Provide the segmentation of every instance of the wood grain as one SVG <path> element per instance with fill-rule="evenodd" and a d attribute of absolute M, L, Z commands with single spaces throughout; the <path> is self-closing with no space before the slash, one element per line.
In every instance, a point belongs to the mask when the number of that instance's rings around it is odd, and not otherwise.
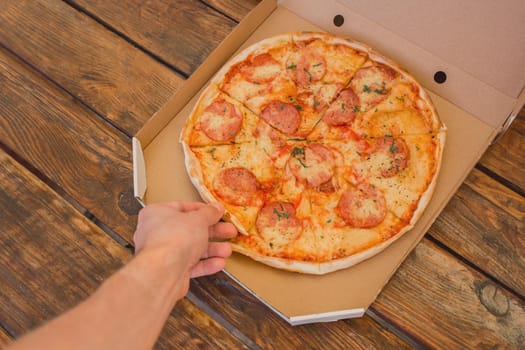
<path fill-rule="evenodd" d="M 138 44 L 186 74 L 190 75 L 204 60 L 209 54 L 230 32 L 237 23 L 222 15 L 199 1 L 192 1 L 152 0 L 148 1 L 136 0 L 131 0 L 123 2 L 100 0 L 71 0 L 71 2 L 78 5 L 97 18 Z"/>
<path fill-rule="evenodd" d="M 525 156 L 525 109 L 523 109 L 511 126 L 498 142 L 491 146 L 480 160 L 480 164 L 521 189 L 521 194 L 525 193 L 525 178 L 524 174 Z"/>
<path fill-rule="evenodd" d="M 242 333 L 249 335 L 254 342 L 263 349 L 340 349 L 344 348 L 359 349 L 367 349 L 410 348 L 403 341 L 368 317 L 347 321 L 340 321 L 326 324 L 322 323 L 292 327 L 237 284 L 222 273 L 214 276 L 200 278 L 193 281 L 191 290 L 201 300 L 206 301 L 210 307 L 217 312 Z"/>
<path fill-rule="evenodd" d="M 196 350 L 209 349 L 224 349 L 228 350 L 235 349 L 247 349 L 247 347 L 226 329 L 197 307 L 185 298 L 177 304 L 168 321 L 165 325 L 161 336 L 157 342 L 155 349 L 192 349 Z"/>
<path fill-rule="evenodd" d="M 431 235 L 463 257 L 508 286 L 525 298 L 525 200 L 518 195 L 477 170 L 474 170 L 465 183 L 451 200 L 429 231 Z"/>
<path fill-rule="evenodd" d="M 203 2 L 224 14 L 226 14 L 231 18 L 238 22 L 240 22 L 249 12 L 252 9 L 259 4 L 260 0 L 203 0 Z"/>
<path fill-rule="evenodd" d="M 32 64 L 50 78 L 130 135 L 134 135 L 144 123 L 178 88 L 182 82 L 182 78 L 143 52 L 133 46 L 92 19 L 59 0 L 2 0 L 0 4 L 0 42 Z"/>
<path fill-rule="evenodd" d="M 400 268 L 372 306 L 372 310 L 390 323 L 406 332 L 413 338 L 431 348 L 450 349 L 522 349 L 525 341 L 525 303 L 514 295 L 501 288 L 481 274 L 465 265 L 432 243 L 425 239 L 414 250 Z"/>
<path fill-rule="evenodd" d="M 130 214 L 119 206 L 121 194 L 126 194 L 132 189 L 131 150 L 129 139 L 106 123 L 53 85 L 29 69 L 0 48 L 0 141 L 33 166 L 39 172 L 108 226 L 122 236 L 130 240 L 133 232 L 136 219 L 136 212 Z"/>
<path fill-rule="evenodd" d="M 0 328 L 0 348 L 7 345 L 12 342 L 12 339 L 4 329 Z"/>
<path fill-rule="evenodd" d="M 1 322 L 17 337 L 28 330 L 74 305 L 91 293 L 110 273 L 120 267 L 130 254 L 77 212 L 66 202 L 2 151 L 0 151 L 0 221 L 2 225 L 0 232 L 0 286 L 0 312 Z"/>
<path fill-rule="evenodd" d="M 107 236 L 97 227 L 0 149 L 0 221 L 2 225 L 0 232 L 0 267 L 0 323 L 12 331 L 17 337 L 76 304 L 94 291 L 103 280 L 130 258 L 130 253 Z M 189 349 L 215 348 L 220 349 L 240 348 L 244 345 L 189 301 L 185 298 L 177 304 L 158 342 L 159 348 L 183 347 Z"/>

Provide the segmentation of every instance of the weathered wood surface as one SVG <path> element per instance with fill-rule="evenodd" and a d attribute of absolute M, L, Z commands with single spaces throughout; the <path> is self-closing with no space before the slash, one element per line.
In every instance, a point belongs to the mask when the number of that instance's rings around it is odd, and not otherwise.
<path fill-rule="evenodd" d="M 180 86 L 182 79 L 178 73 L 190 74 L 255 3 L 251 0 L 207 0 L 202 2 L 176 1 L 162 14 L 158 13 L 169 3 L 158 0 L 148 2 L 130 1 L 130 7 L 109 2 L 80 0 L 56 1 L 6 1 L 0 2 L 0 44 L 9 50 L 0 50 L 0 143 L 63 198 L 75 205 L 76 215 L 61 218 L 66 222 L 84 214 L 130 241 L 134 228 L 136 207 L 130 203 L 131 181 L 129 136 Z M 234 338 L 224 336 L 233 333 L 250 347 L 271 348 L 295 347 L 330 348 L 404 348 L 411 344 L 435 347 L 465 348 L 478 347 L 520 348 L 524 287 L 523 237 L 524 199 L 524 111 L 520 118 L 500 141 L 489 150 L 430 230 L 430 234 L 402 266 L 370 311 L 371 317 L 328 324 L 291 327 L 222 274 L 197 280 L 191 287 L 194 300 L 209 316 L 186 299 L 176 307 L 158 344 L 159 349 L 185 345 L 190 348 L 236 348 L 243 345 Z M 54 297 L 36 286 L 27 294 L 48 303 L 47 308 L 59 313 Z M 179 51 L 172 39 L 178 36 L 190 37 L 193 43 Z M 203 29 L 221 26 L 218 36 L 201 38 Z M 40 76 L 7 51 L 11 51 L 44 74 Z M 198 16 L 205 22 L 194 23 L 188 19 Z M 177 25 L 167 25 L 169 20 L 178 20 Z M 0 324 L 4 325 L 3 314 L 0 310 Z M 147 85 L 153 75 L 154 86 Z"/>
<path fill-rule="evenodd" d="M 525 342 L 525 302 L 489 279 L 483 274 L 471 268 L 427 240 L 423 240 L 415 249 L 406 260 L 372 306 L 372 310 L 397 328 L 404 331 L 412 338 L 427 347 L 443 349 L 523 349 Z"/>
<path fill-rule="evenodd" d="M 59 85 L 130 135 L 134 135 L 144 123 L 176 90 L 182 82 L 182 78 L 125 40 L 92 19 L 59 0 L 1 0 L 0 5 L 0 44 L 4 45 L 35 67 Z M 125 6 L 126 2 L 107 2 Z"/>
<path fill-rule="evenodd" d="M 451 200 L 429 231 L 431 235 L 457 254 L 507 286 L 525 298 L 525 201 L 523 197 L 507 188 L 478 170 L 474 169 L 465 182 Z"/>
<path fill-rule="evenodd" d="M 480 164 L 521 190 L 521 194 L 525 195 L 525 177 L 524 173 L 525 161 L 525 108 L 519 114 L 519 115 L 510 128 L 496 144 L 492 145 L 480 160 Z"/>
<path fill-rule="evenodd" d="M 220 12 L 224 14 L 238 22 L 240 22 L 249 11 L 255 7 L 260 1 L 258 0 L 203 0 L 203 2 Z"/>
<path fill-rule="evenodd" d="M 105 234 L 89 220 L 76 211 L 73 207 L 0 149 L 0 221 L 2 225 L 0 232 L 0 304 L 0 324 L 16 338 L 36 326 L 75 305 L 93 292 L 104 279 L 131 257 L 128 251 Z M 242 348 L 243 344 L 217 323 L 187 300 L 178 303 L 166 325 L 158 344 L 164 348 L 182 347 L 189 349 L 215 348 L 220 349 Z"/>
<path fill-rule="evenodd" d="M 128 196 L 132 194 L 131 151 L 129 139 L 73 99 L 67 94 L 29 68 L 0 47 L 0 139 L 2 143 L 28 163 L 45 178 L 76 201 L 109 227 L 123 236 L 130 238 L 134 230 L 136 209 L 120 206 L 121 196 Z"/>
<path fill-rule="evenodd" d="M 4 329 L 0 328 L 0 347 L 5 346 L 13 341 L 12 337 L 9 336 L 9 335 Z"/>
<path fill-rule="evenodd" d="M 187 75 L 191 74 L 204 60 L 209 54 L 226 36 L 235 26 L 236 22 L 215 11 L 200 1 L 187 1 L 155 0 L 150 1 L 132 0 L 123 2 L 100 0 L 70 0 L 70 2 L 78 5 L 83 9 L 139 45 Z"/>

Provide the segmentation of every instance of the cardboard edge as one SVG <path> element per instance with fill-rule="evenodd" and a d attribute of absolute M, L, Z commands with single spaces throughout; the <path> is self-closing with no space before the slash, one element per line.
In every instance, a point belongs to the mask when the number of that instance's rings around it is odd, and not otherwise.
<path fill-rule="evenodd" d="M 146 171 L 145 160 L 141 143 L 139 139 L 133 136 L 132 141 L 132 148 L 133 170 L 133 178 L 134 196 L 139 203 L 145 208 L 145 204 L 143 200 L 147 187 Z"/>
<path fill-rule="evenodd" d="M 336 311 L 316 314 L 301 316 L 292 316 L 287 320 L 292 326 L 323 322 L 333 322 L 344 319 L 355 318 L 359 318 L 365 315 L 366 309 L 362 308 L 358 308 L 354 309 L 342 310 Z"/>
<path fill-rule="evenodd" d="M 135 137 L 139 138 L 144 148 L 148 146 L 149 144 L 157 135 L 180 111 L 205 84 L 211 78 L 212 78 L 231 56 L 231 53 L 236 51 L 265 19 L 277 8 L 276 0 L 263 0 L 244 17 L 241 21 L 226 37 L 208 56 L 206 59 L 184 83 L 144 125 L 138 132 Z"/>
<path fill-rule="evenodd" d="M 517 117 L 522 108 L 525 106 L 525 87 L 524 87 L 520 94 L 514 107 L 507 118 L 503 124 L 500 128 L 498 134 L 496 135 L 491 143 L 491 145 L 497 142 L 505 133 L 510 127 L 511 125 Z"/>
<path fill-rule="evenodd" d="M 475 165 L 483 155 L 487 147 L 485 147 L 475 155 L 468 167 L 469 170 L 462 175 L 454 185 L 451 191 L 452 195 L 448 197 L 439 204 L 434 214 L 432 214 L 427 223 L 423 226 L 421 235 L 415 239 L 404 254 L 395 268 L 385 281 L 383 285 L 377 290 L 377 292 L 366 305 L 367 310 L 378 297 L 385 287 L 391 280 L 394 274 L 398 271 L 400 266 L 405 262 L 409 254 L 411 254 L 427 233 L 427 232 L 434 223 L 462 184 L 473 169 Z M 485 145 L 490 145 L 491 142 L 497 134 L 499 130 L 494 129 L 485 141 Z M 437 169 L 439 175 L 440 169 Z"/>
<path fill-rule="evenodd" d="M 359 308 L 333 311 L 322 313 L 294 316 L 287 317 L 277 309 L 260 297 L 225 269 L 221 270 L 231 279 L 265 305 L 281 318 L 293 326 L 315 323 L 322 322 L 333 322 L 343 319 L 363 317 L 367 309 Z"/>

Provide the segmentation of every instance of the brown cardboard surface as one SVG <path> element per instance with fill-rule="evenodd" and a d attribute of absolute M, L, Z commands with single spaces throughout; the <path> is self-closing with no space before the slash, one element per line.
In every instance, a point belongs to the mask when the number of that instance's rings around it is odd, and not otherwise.
<path fill-rule="evenodd" d="M 440 176 L 431 202 L 415 228 L 406 234 L 377 256 L 348 269 L 321 276 L 306 275 L 278 270 L 256 262 L 236 254 L 228 261 L 226 271 L 261 299 L 287 318 L 346 310 L 366 309 L 373 301 L 406 256 L 420 239 L 487 147 L 497 131 L 497 127 L 468 112 L 434 93 L 429 92 L 441 117 L 448 129 L 447 139 Z M 147 126 L 154 135 L 147 145 L 143 145 L 147 174 L 147 191 L 144 199 L 146 203 L 161 202 L 173 200 L 200 200 L 199 196 L 187 176 L 182 149 L 179 142 L 180 132 L 199 95 L 198 91 L 189 102 L 177 113 L 168 105 L 162 110 L 165 115 L 162 122 L 154 121 Z M 304 30 L 319 30 L 319 28 L 279 6 L 256 30 L 243 45 L 247 45 L 273 35 L 291 31 Z M 200 86 L 196 83 L 191 83 L 187 88 L 194 93 Z M 173 119 L 168 118 L 170 111 Z M 136 136 L 141 138 L 141 132 Z"/>
<path fill-rule="evenodd" d="M 463 67 L 454 65 L 422 48 L 409 40 L 393 32 L 382 23 L 377 23 L 372 19 L 361 15 L 344 6 L 339 0 L 324 0 L 323 5 L 327 10 L 320 10 L 317 0 L 283 0 L 281 5 L 291 7 L 299 15 L 316 24 L 325 31 L 349 37 L 365 43 L 403 66 L 425 87 L 450 101 L 493 127 L 500 127 L 510 114 L 515 103 L 515 99 L 468 73 Z M 437 84 L 433 78 L 435 72 L 441 70 L 447 73 L 447 82 L 443 84 Z M 333 23 L 333 16 L 337 14 L 343 15 L 345 19 L 344 24 L 340 27 L 336 27 Z M 418 24 L 423 26 L 422 20 L 416 16 L 412 16 L 410 22 L 404 24 L 410 26 Z M 508 67 L 499 67 L 492 70 L 509 69 L 513 74 L 524 68 L 518 65 L 515 69 Z M 447 38 L 455 36 L 453 32 L 444 31 L 442 36 Z M 407 6 L 404 2 L 395 2 L 399 10 Z M 383 5 L 389 1 L 377 1 Z M 521 85 L 525 86 L 525 81 L 521 79 Z M 521 75 L 516 73 L 515 80 Z"/>
<path fill-rule="evenodd" d="M 420 47 L 458 67 L 462 67 L 468 73 L 508 95 L 515 98 L 519 95 L 525 81 L 525 69 L 523 65 L 525 61 L 525 31 L 521 29 L 525 16 L 525 3 L 521 0 L 490 1 L 468 0 L 457 1 L 453 0 L 409 0 L 384 2 L 363 0 L 338 0 L 357 13 L 370 18 L 375 22 L 402 36 Z"/>
<path fill-rule="evenodd" d="M 429 93 L 448 128 L 447 141 L 441 170 L 433 198 L 417 225 L 383 252 L 373 258 L 348 269 L 321 276 L 316 276 L 287 272 L 269 267 L 237 254 L 228 260 L 226 270 L 261 298 L 285 315 L 293 316 L 322 313 L 332 311 L 368 307 L 408 253 L 424 234 L 439 212 L 456 190 L 492 139 L 496 131 L 486 124 L 436 95 Z M 199 196 L 188 178 L 184 164 L 184 157 L 178 138 L 180 131 L 198 96 L 195 96 L 188 104 L 157 136 L 143 152 L 147 161 L 148 180 L 146 202 L 150 203 L 174 200 L 200 200 Z"/>

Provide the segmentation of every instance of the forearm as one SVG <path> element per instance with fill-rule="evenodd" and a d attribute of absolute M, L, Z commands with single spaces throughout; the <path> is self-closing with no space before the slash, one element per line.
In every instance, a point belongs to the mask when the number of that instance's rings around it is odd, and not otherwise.
<path fill-rule="evenodd" d="M 154 251 L 150 253 L 145 251 L 141 253 L 105 282 L 90 298 L 61 316 L 45 325 L 13 345 L 13 349 L 28 349 L 32 348 L 53 349 L 143 349 L 152 347 L 176 301 L 184 295 L 187 288 L 188 278 L 182 273 L 184 264 L 166 260 L 164 254 Z"/>

